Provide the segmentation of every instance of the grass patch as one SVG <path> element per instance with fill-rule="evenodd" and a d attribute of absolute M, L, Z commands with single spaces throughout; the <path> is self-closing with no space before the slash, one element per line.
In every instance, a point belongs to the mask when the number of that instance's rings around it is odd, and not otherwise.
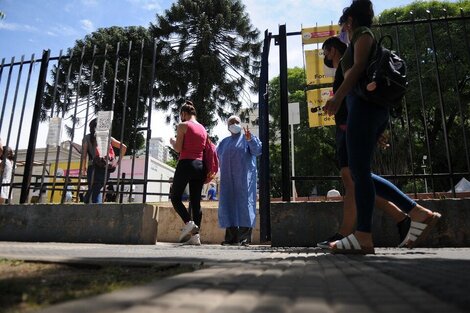
<path fill-rule="evenodd" d="M 47 263 L 0 259 L 0 313 L 29 312 L 54 304 L 67 301 L 96 295 L 113 291 L 120 289 L 150 282 L 154 280 L 163 278 L 194 270 L 191 265 L 145 265 L 139 266 L 101 265 Z"/>

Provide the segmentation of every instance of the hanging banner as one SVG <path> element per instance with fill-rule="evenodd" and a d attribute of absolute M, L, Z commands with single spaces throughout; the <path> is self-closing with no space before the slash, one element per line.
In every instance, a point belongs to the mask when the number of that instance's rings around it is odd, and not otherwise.
<path fill-rule="evenodd" d="M 61 142 L 62 129 L 62 125 L 63 123 L 62 119 L 58 117 L 50 118 L 48 133 L 46 141 L 46 144 L 52 146 L 59 146 Z"/>
<path fill-rule="evenodd" d="M 307 85 L 312 85 L 333 83 L 335 73 L 335 69 L 328 68 L 324 64 L 324 55 L 322 49 L 317 49 L 313 50 L 309 50 L 305 51 L 306 77 L 307 81 Z"/>
<path fill-rule="evenodd" d="M 111 129 L 113 118 L 113 111 L 98 111 L 97 114 L 97 122 L 96 131 L 108 131 Z"/>
<path fill-rule="evenodd" d="M 323 110 L 323 106 L 325 105 L 327 100 L 333 96 L 333 92 L 332 88 L 321 88 L 319 89 L 308 90 L 307 93 L 308 110 L 309 124 L 310 127 L 316 127 L 331 126 L 335 124 L 334 116 L 330 116 L 326 114 Z"/>
<path fill-rule="evenodd" d="M 109 130 L 107 131 L 96 131 L 95 134 L 97 145 L 98 152 L 100 156 L 106 156 L 108 152 L 109 146 L 108 142 L 109 140 Z"/>
<path fill-rule="evenodd" d="M 323 43 L 327 38 L 334 36 L 338 36 L 340 32 L 340 28 L 339 25 L 331 25 L 327 26 L 321 26 L 306 28 L 301 29 L 302 37 L 302 43 L 305 44 Z"/>

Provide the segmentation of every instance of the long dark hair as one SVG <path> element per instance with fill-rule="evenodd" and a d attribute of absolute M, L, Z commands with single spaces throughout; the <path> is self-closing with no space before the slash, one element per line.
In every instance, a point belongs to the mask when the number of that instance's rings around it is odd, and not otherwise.
<path fill-rule="evenodd" d="M 372 24 L 374 15 L 373 6 L 372 2 L 369 0 L 354 0 L 349 7 L 343 8 L 343 13 L 339 20 L 339 25 L 343 24 L 347 22 L 348 17 L 352 17 L 353 21 L 352 27 L 354 29 L 361 26 L 365 26 L 370 28 Z"/>
<path fill-rule="evenodd" d="M 92 120 L 91 120 L 89 124 L 90 132 L 90 141 L 94 147 L 97 143 L 96 140 L 96 134 L 95 136 L 97 124 L 97 120 L 96 118 Z"/>

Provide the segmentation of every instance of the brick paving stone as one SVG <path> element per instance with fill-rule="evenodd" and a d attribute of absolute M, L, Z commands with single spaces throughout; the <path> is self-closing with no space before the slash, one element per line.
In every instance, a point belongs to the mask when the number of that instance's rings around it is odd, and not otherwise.
<path fill-rule="evenodd" d="M 206 313 L 210 313 L 241 313 L 245 313 L 251 312 L 257 303 L 261 293 L 254 291 L 238 290 L 233 293 L 227 296 L 222 303 Z"/>
<path fill-rule="evenodd" d="M 381 312 L 469 312 L 470 249 L 445 248 L 441 249 L 377 249 L 377 254 L 372 256 L 354 256 L 332 255 L 317 249 L 288 247 L 274 248 L 268 246 L 228 247 L 204 245 L 196 247 L 182 247 L 176 244 L 159 244 L 153 246 L 47 243 L 24 243 L 0 242 L 0 257 L 34 260 L 73 262 L 110 262 L 126 264 L 146 264 L 181 263 L 192 264 L 196 271 L 167 278 L 151 284 L 71 303 L 54 306 L 42 311 L 63 313 L 82 312 L 124 312 L 128 313 L 163 312 L 199 312 L 204 313 L 261 312 L 287 312 L 291 313 L 316 312 Z"/>
<path fill-rule="evenodd" d="M 293 304 L 291 309 L 291 313 L 309 313 L 313 312 L 320 313 L 332 313 L 334 312 L 332 308 L 329 303 L 327 303 L 324 297 L 298 297 Z"/>

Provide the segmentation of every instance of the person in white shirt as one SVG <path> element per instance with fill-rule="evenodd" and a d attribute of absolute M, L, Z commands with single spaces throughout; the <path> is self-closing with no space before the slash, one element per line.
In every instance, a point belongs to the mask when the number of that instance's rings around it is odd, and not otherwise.
<path fill-rule="evenodd" d="M 0 204 L 5 203 L 9 198 L 11 178 L 12 178 L 13 162 L 14 157 L 11 148 L 4 146 L 0 152 L 0 172 L 2 179 L 2 185 L 0 191 Z M 6 153 L 5 157 L 3 157 L 3 153 Z"/>

